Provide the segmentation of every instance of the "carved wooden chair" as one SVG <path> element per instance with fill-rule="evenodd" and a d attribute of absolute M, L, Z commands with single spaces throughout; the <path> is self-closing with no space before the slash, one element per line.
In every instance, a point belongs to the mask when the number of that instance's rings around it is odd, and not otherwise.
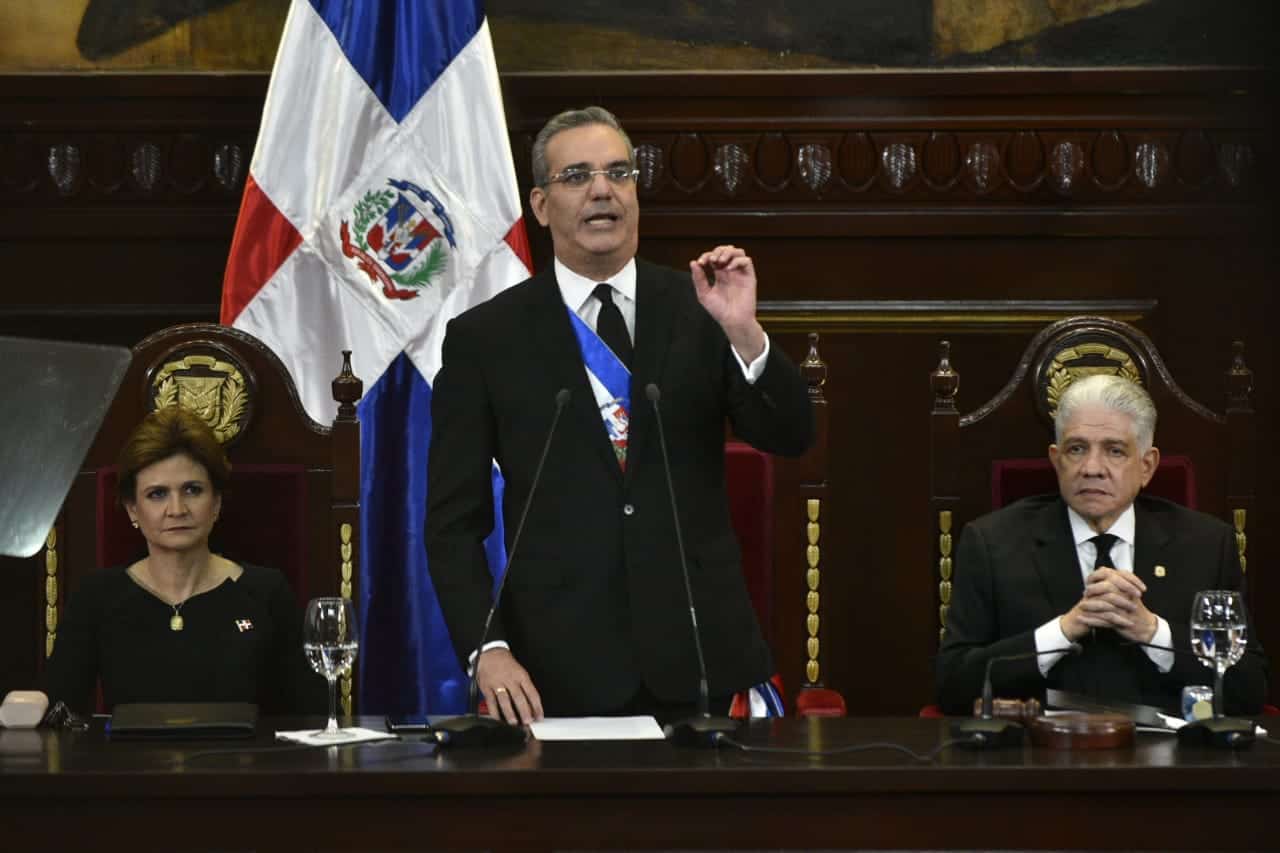
<path fill-rule="evenodd" d="M 1097 373 L 1120 374 L 1145 386 L 1159 411 L 1155 442 L 1162 450 L 1161 465 L 1145 491 L 1221 517 L 1235 528 L 1241 566 L 1247 569 L 1246 529 L 1255 489 L 1252 463 L 1256 439 L 1251 403 L 1252 375 L 1245 363 L 1243 343 L 1236 341 L 1225 377 L 1225 412 L 1214 412 L 1182 392 L 1148 337 L 1129 324 L 1101 317 L 1084 316 L 1062 320 L 1043 329 L 1027 346 L 1008 381 L 993 398 L 963 415 L 958 406 L 960 373 L 953 364 L 950 344 L 942 341 L 938 367 L 929 375 L 933 396 L 930 437 L 930 513 L 934 539 L 932 572 L 937 575 L 936 616 L 940 637 L 952 591 L 952 546 L 965 522 L 1027 495 L 1057 492 L 1056 478 L 1045 453 L 1053 438 L 1053 414 L 1062 391 L 1077 378 Z"/>
<path fill-rule="evenodd" d="M 809 353 L 800 366 L 808 382 L 817 430 L 816 446 L 800 460 L 779 460 L 734 440 L 726 444 L 726 484 L 730 500 L 731 519 L 741 547 L 743 572 L 759 622 L 778 663 L 796 650 L 781 647 L 773 629 L 776 606 L 797 607 L 803 600 L 806 613 L 805 671 L 803 681 L 794 697 L 784 697 L 789 712 L 797 716 L 845 716 L 846 702 L 838 692 L 824 688 L 819 679 L 819 550 L 821 497 L 825 494 L 826 402 L 822 392 L 827 370 L 817 351 L 818 335 L 809 335 Z M 784 544 L 782 549 L 808 561 L 805 589 L 779 589 L 775 577 L 775 513 L 802 510 L 802 506 L 786 506 L 787 501 L 804 501 L 803 510 L 808 513 L 805 541 Z M 775 477 L 777 465 L 793 466 L 799 474 L 799 495 L 787 495 L 775 498 Z M 773 679 L 782 691 L 780 675 Z"/>
<path fill-rule="evenodd" d="M 115 498 L 117 476 L 115 458 L 130 432 L 147 412 L 163 406 L 183 405 L 205 418 L 226 448 L 234 470 L 220 518 L 211 537 L 211 548 L 230 557 L 279 568 L 287 577 L 301 606 L 313 596 L 353 596 L 359 541 L 359 429 L 355 406 L 363 388 L 350 371 L 349 354 L 333 353 L 335 368 L 341 368 L 332 386 L 339 413 L 329 427 L 315 422 L 303 410 L 295 387 L 283 363 L 255 337 L 216 323 L 173 326 L 150 336 L 133 348 L 133 360 L 42 551 L 33 558 L 42 564 L 37 672 L 56 644 L 59 617 L 67 595 L 85 574 L 102 567 L 129 563 L 145 555 L 145 545 Z M 351 712 L 351 684 L 344 678 L 342 693 L 345 711 Z"/>
<path fill-rule="evenodd" d="M 804 665 L 801 685 L 795 700 L 796 715 L 803 717 L 846 716 L 847 710 L 845 698 L 836 690 L 826 687 L 823 672 L 825 661 L 821 640 L 823 619 L 827 617 L 822 606 L 822 577 L 825 565 L 822 559 L 822 531 L 829 518 L 823 513 L 830 490 L 828 449 L 830 429 L 825 388 L 828 378 L 828 369 L 818 350 L 819 334 L 810 332 L 808 353 L 799 366 L 806 380 L 814 416 L 815 434 L 813 447 L 793 465 L 798 479 L 797 505 L 786 510 L 802 514 L 804 521 L 804 539 L 794 545 L 803 558 L 804 586 L 798 591 L 804 595 Z"/>

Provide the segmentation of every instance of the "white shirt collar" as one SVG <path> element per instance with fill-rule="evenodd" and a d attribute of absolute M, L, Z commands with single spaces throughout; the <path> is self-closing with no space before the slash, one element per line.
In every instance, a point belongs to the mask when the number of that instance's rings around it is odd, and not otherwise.
<path fill-rule="evenodd" d="M 1133 547 L 1135 543 L 1135 533 L 1136 515 L 1132 502 L 1109 529 L 1105 532 L 1114 535 L 1120 540 Z M 1081 516 L 1068 506 L 1068 515 L 1072 531 L 1074 543 L 1078 546 L 1098 535 Z"/>
<path fill-rule="evenodd" d="M 601 283 L 607 283 L 624 296 L 634 302 L 636 293 L 636 267 L 634 258 L 630 259 L 618 273 L 603 281 L 584 277 L 573 271 L 556 258 L 554 262 L 554 272 L 565 304 L 576 313 L 592 294 L 596 286 Z"/>

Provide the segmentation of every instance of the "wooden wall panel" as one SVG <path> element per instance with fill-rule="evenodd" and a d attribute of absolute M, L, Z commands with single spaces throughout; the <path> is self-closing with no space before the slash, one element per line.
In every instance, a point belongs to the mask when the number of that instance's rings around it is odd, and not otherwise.
<path fill-rule="evenodd" d="M 822 509 L 822 681 L 846 693 L 853 713 L 910 713 L 931 699 L 936 620 L 928 506 L 928 380 L 941 338 L 951 339 L 963 412 L 978 407 L 1001 387 L 1025 345 L 1044 324 L 1075 313 L 1101 313 L 1136 323 L 1153 338 L 1184 391 L 1221 412 L 1231 339 L 1243 339 L 1254 374 L 1261 435 L 1258 483 L 1270 485 L 1280 472 L 1267 441 L 1280 425 L 1273 272 L 1274 125 L 1260 73 L 1249 68 L 895 73 L 506 75 L 502 80 L 521 190 L 528 191 L 528 148 L 537 129 L 556 110 L 598 101 L 615 111 L 633 136 L 641 166 L 642 255 L 678 266 L 715 242 L 747 246 L 761 275 L 761 316 L 777 343 L 799 360 L 814 330 L 828 368 L 829 485 Z M 223 266 L 265 93 L 264 76 L 0 76 L 0 254 L 4 272 L 0 332 L 129 343 L 171 322 L 216 318 Z M 791 688 L 802 682 L 805 654 L 805 520 L 798 465 L 782 465 L 778 508 L 776 633 L 780 668 Z M 1280 501 L 1263 490 L 1249 523 L 1251 592 L 1263 644 L 1280 651 L 1280 576 L 1275 571 Z M 6 579 L 5 612 L 26 608 L 31 598 Z M 3 663 L 0 690 L 19 684 L 22 667 Z M 550 241 L 534 227 L 535 258 L 547 263 Z M 1042 438 L 1027 436 L 1018 452 L 1042 452 Z M 0 624 L 27 625 L 25 614 Z"/>

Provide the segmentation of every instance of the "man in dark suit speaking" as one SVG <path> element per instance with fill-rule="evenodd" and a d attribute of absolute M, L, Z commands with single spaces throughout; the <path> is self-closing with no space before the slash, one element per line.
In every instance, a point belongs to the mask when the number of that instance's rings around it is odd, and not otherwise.
<path fill-rule="evenodd" d="M 793 364 L 768 339 L 756 318 L 756 278 L 750 257 L 734 246 L 718 246 L 690 262 L 689 272 L 676 272 L 636 260 L 639 215 L 633 146 L 610 112 L 593 107 L 556 115 L 537 136 L 533 148 L 532 213 L 551 231 L 555 265 L 449 322 L 433 394 L 426 537 L 429 568 L 455 648 L 466 666 L 477 643 L 494 588 L 481 543 L 495 525 L 490 468 L 495 459 L 504 477 L 507 547 L 526 503 L 561 388 L 570 392 L 550 448 L 490 637 L 476 664 L 478 684 L 491 712 L 513 723 L 566 715 L 647 713 L 669 718 L 693 710 L 699 683 L 693 636 L 654 412 L 645 390 L 651 382 L 659 391 L 714 713 L 724 713 L 734 693 L 766 681 L 774 670 L 743 581 L 725 490 L 724 443 L 726 419 L 736 435 L 767 452 L 798 455 L 810 445 L 813 429 L 806 385 Z"/>
<path fill-rule="evenodd" d="M 1242 578 L 1233 531 L 1222 521 L 1163 500 L 1139 495 L 1159 465 L 1159 450 L 1153 445 L 1156 411 L 1148 394 L 1138 385 L 1120 377 L 1096 375 L 1075 381 L 1062 395 L 1055 418 L 1055 441 L 1048 451 L 1058 477 L 1060 495 L 1024 499 L 964 526 L 957 549 L 953 595 L 937 665 L 938 702 L 947 713 L 968 714 L 982 687 L 985 664 L 990 657 L 1057 649 L 1079 642 L 1085 650 L 1078 656 L 1047 655 L 993 666 L 992 679 L 996 696 L 1042 698 L 1048 686 L 1100 699 L 1177 709 L 1183 685 L 1212 683 L 1211 671 L 1190 654 L 1189 617 L 1194 593 L 1206 589 L 1241 589 Z M 1266 660 L 1260 653 L 1249 653 L 1227 673 L 1224 688 L 1227 713 L 1256 713 L 1266 694 Z M 1144 647 L 1136 643 L 1170 647 L 1189 653 L 1184 655 Z M 1251 652 L 1255 651 L 1256 634 L 1250 632 Z"/>

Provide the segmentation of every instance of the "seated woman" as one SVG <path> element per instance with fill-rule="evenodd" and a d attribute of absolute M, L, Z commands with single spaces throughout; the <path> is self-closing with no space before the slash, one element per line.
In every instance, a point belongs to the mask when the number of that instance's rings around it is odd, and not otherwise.
<path fill-rule="evenodd" d="M 238 563 L 209 551 L 209 535 L 218 518 L 232 466 L 209 426 L 191 411 L 173 405 L 150 413 L 129 437 L 119 456 L 118 497 L 145 541 L 148 556 L 131 565 L 94 572 L 84 578 L 67 605 L 45 676 L 51 703 L 61 699 L 72 711 L 93 712 L 95 687 L 100 681 L 107 710 L 122 702 L 253 702 L 263 714 L 324 713 L 327 701 L 324 680 L 309 670 L 302 652 L 302 614 L 286 580 L 279 570 Z"/>

